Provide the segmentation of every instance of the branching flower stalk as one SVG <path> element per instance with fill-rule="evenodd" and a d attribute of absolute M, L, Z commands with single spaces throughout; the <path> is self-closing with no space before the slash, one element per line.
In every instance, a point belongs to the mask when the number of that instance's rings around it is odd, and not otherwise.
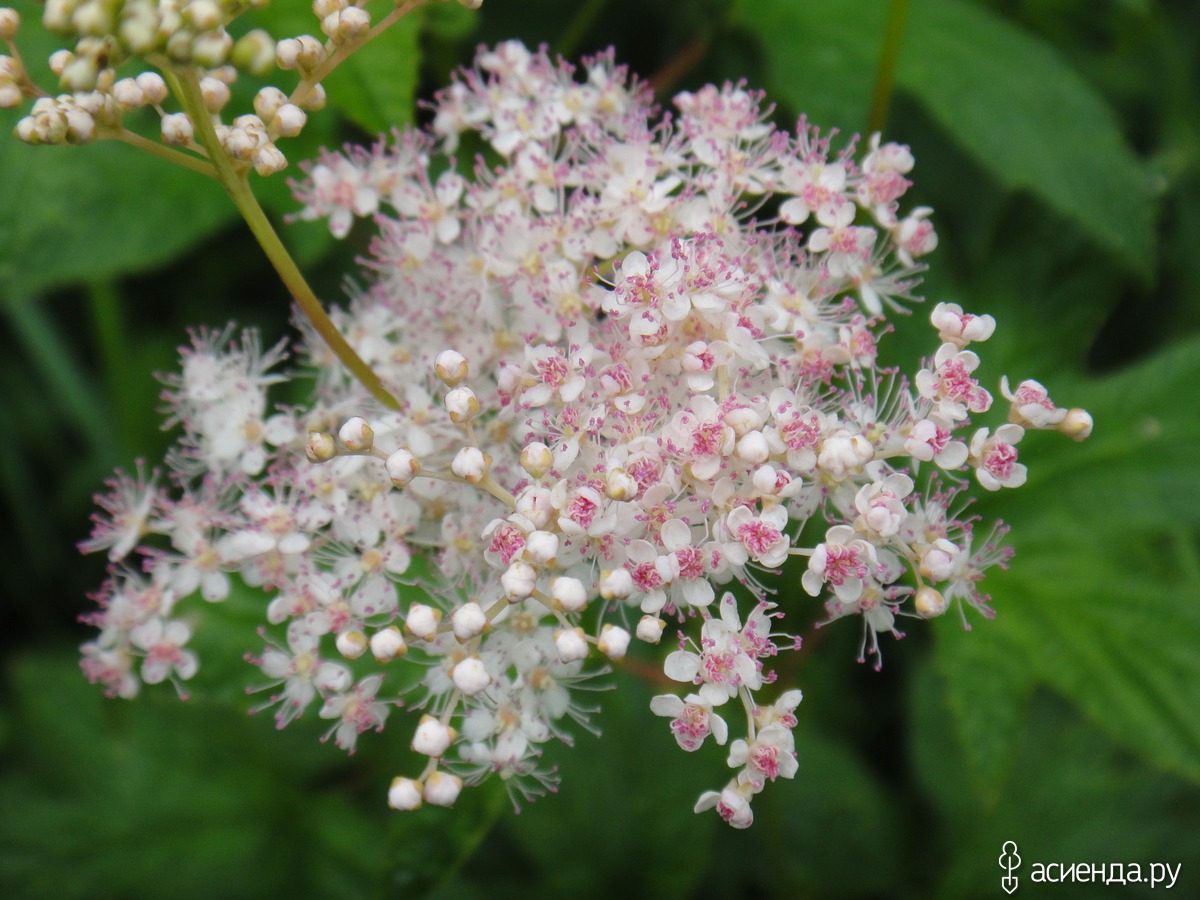
<path fill-rule="evenodd" d="M 881 635 L 901 636 L 900 621 L 994 613 L 980 583 L 988 568 L 1009 562 L 1002 522 L 984 526 L 970 511 L 971 482 L 986 491 L 1021 488 L 1027 477 L 1016 447 L 1029 428 L 1087 437 L 1089 414 L 1056 405 L 1038 381 L 1001 382 L 1007 420 L 981 425 L 994 400 L 978 379 L 979 348 L 998 326 L 992 317 L 940 302 L 930 311 L 931 351 L 910 376 L 879 362 L 889 314 L 912 310 L 924 259 L 938 244 L 929 208 L 902 209 L 914 161 L 908 148 L 873 137 L 836 148 L 802 117 L 792 133 L 773 126 L 761 95 L 730 83 L 676 96 L 668 117 L 608 53 L 574 67 L 512 41 L 486 51 L 435 98 L 430 128 L 319 156 L 295 190 L 302 219 L 324 219 L 339 238 L 361 217 L 376 223 L 363 289 L 328 319 L 371 379 L 336 371 L 319 332 L 295 356 L 319 377 L 307 404 L 271 409 L 283 347 L 263 351 L 254 332 L 197 331 L 163 395 L 180 435 L 167 477 L 143 469 L 113 478 L 83 551 L 106 551 L 111 563 L 81 665 L 111 695 L 132 698 L 146 685 L 170 681 L 181 693 L 201 662 L 187 644 L 206 607 L 229 597 L 234 575 L 266 597 L 250 681 L 281 728 L 315 707 L 337 745 L 352 752 L 363 732 L 382 729 L 397 706 L 417 711 L 411 748 L 426 761 L 392 780 L 386 799 L 397 810 L 454 803 L 464 788 L 499 775 L 517 804 L 557 785 L 540 756 L 546 741 L 596 729 L 586 692 L 638 641 L 650 652 L 668 636 L 661 672 L 680 688 L 650 701 L 684 752 L 711 740 L 728 748 L 729 782 L 699 795 L 696 812 L 713 809 L 735 828 L 752 824 L 752 801 L 774 780 L 795 778 L 798 688 L 776 689 L 775 656 L 800 647 L 794 623 L 814 596 L 824 598 L 825 623 L 857 616 L 863 629 L 858 659 L 881 665 Z M 274 140 L 294 118 L 283 95 L 265 97 L 253 121 L 210 122 L 220 88 L 171 64 L 191 129 L 162 115 L 171 142 L 207 157 L 287 280 L 245 179 L 248 168 L 275 168 Z M 20 136 L 45 143 L 87 131 L 76 110 L 112 125 L 109 106 L 75 96 L 38 101 Z M 300 39 L 275 47 L 278 61 L 315 73 L 326 50 Z M 492 154 L 466 164 L 453 155 L 468 132 Z M 371 385 L 397 385 L 394 401 Z"/>

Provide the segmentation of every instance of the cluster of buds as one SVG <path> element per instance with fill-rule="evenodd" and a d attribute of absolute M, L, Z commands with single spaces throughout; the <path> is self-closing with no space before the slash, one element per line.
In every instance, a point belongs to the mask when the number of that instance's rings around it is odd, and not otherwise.
<path fill-rule="evenodd" d="M 228 595 L 230 574 L 267 592 L 265 647 L 254 656 L 280 728 L 316 704 L 338 745 L 349 750 L 402 703 L 420 711 L 411 746 L 427 763 L 394 779 L 387 800 L 398 809 L 452 804 L 465 786 L 499 774 L 517 800 L 553 786 L 540 749 L 552 737 L 570 741 L 570 723 L 591 730 L 594 711 L 578 694 L 638 643 L 655 646 L 671 634 L 662 672 L 681 689 L 652 699 L 682 751 L 728 742 L 731 781 L 698 800 L 738 828 L 752 823 L 751 801 L 772 781 L 794 777 L 798 689 L 775 691 L 774 657 L 800 644 L 783 620 L 807 618 L 805 594 L 824 598 L 826 622 L 854 615 L 863 623 L 860 659 L 880 660 L 880 634 L 900 635 L 896 621 L 991 609 L 979 586 L 986 569 L 1009 559 L 1001 525 L 982 530 L 967 510 L 972 479 L 984 490 L 1016 489 L 1026 480 L 1015 446 L 1030 427 L 1084 437 L 1092 426 L 1085 411 L 1058 408 L 1038 382 L 1003 383 L 1010 421 L 992 429 L 973 423 L 994 401 L 977 379 L 978 348 L 997 324 L 946 302 L 932 309 L 931 353 L 911 378 L 878 362 L 886 313 L 912 305 L 922 258 L 937 245 L 928 208 L 900 209 L 914 160 L 907 148 L 872 138 L 860 161 L 853 140 L 837 152 L 803 119 L 794 135 L 771 126 L 760 96 L 734 84 L 678 95 L 675 117 L 660 117 L 649 95 L 606 55 L 575 68 L 512 42 L 486 51 L 437 98 L 430 130 L 319 158 L 297 189 L 303 219 L 323 219 L 344 235 L 357 217 L 374 217 L 369 286 L 333 317 L 341 334 L 402 403 L 387 410 L 313 345 L 308 362 L 321 374 L 309 405 L 267 413 L 276 355 L 224 333 L 196 335 L 164 397 L 182 431 L 169 486 L 144 473 L 115 479 L 85 550 L 107 549 L 113 566 L 92 621 L 101 633 L 83 647 L 85 672 L 113 693 L 131 697 L 144 682 L 185 682 L 197 669 L 180 603 L 192 610 Z M 476 132 L 500 161 L 462 172 L 451 154 L 464 131 Z M 735 736 L 730 709 L 744 714 Z"/>
<path fill-rule="evenodd" d="M 204 157 L 213 151 L 197 134 L 201 116 L 211 121 L 216 141 L 238 172 L 252 168 L 263 176 L 280 171 L 288 164 L 276 141 L 298 135 L 306 124 L 307 114 L 325 106 L 325 93 L 321 81 L 350 53 L 425 0 L 397 3 L 381 21 L 375 24 L 364 0 L 315 0 L 312 6 L 324 38 L 305 35 L 276 41 L 262 28 L 247 28 L 237 37 L 229 30 L 244 13 L 266 5 L 267 0 L 120 0 L 47 0 L 42 21 L 47 30 L 73 40 L 71 47 L 58 50 L 49 57 L 49 67 L 63 93 L 48 95 L 30 79 L 14 44 L 20 20 L 15 10 L 0 8 L 0 35 L 11 55 L 0 56 L 0 107 L 14 108 L 32 99 L 32 110 L 17 124 L 16 136 L 31 144 L 80 144 L 96 139 L 137 140 L 125 127 L 126 113 L 150 108 L 159 116 L 162 143 Z M 251 111 L 228 118 L 231 88 L 241 73 L 264 79 L 276 69 L 298 72 L 300 82 L 289 92 L 268 84 L 256 93 Z M 117 78 L 117 68 L 136 58 L 154 67 L 135 76 Z M 164 105 L 173 92 L 182 109 L 169 112 Z"/>

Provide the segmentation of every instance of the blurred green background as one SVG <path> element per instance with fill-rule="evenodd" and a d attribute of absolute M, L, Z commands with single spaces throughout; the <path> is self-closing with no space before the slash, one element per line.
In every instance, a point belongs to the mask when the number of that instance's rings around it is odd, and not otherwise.
<path fill-rule="evenodd" d="M 885 645 L 883 672 L 856 664 L 857 622 L 813 633 L 788 676 L 805 690 L 797 734 L 800 774 L 756 800 L 754 828 L 740 833 L 690 811 L 697 794 L 726 780 L 721 750 L 682 755 L 646 705 L 656 686 L 653 666 L 636 659 L 613 677 L 620 689 L 602 696 L 605 737 L 552 751 L 563 777 L 562 791 L 515 814 L 499 787 L 465 793 L 457 809 L 392 814 L 382 800 L 391 775 L 412 770 L 404 724 L 362 739 L 354 759 L 318 742 L 319 726 L 298 724 L 279 734 L 234 685 L 254 678 L 239 652 L 253 650 L 261 600 L 241 592 L 196 639 L 207 663 L 187 704 L 163 686 L 130 703 L 106 700 L 79 675 L 76 650 L 103 560 L 77 556 L 95 490 L 114 467 L 163 457 L 155 372 L 169 370 L 190 325 L 257 324 L 269 345 L 288 333 L 288 301 L 219 188 L 122 146 L 38 150 L 0 139 L 0 484 L 7 538 L 0 545 L 0 897 L 715 897 L 1000 897 L 1000 847 L 1015 840 L 1023 858 L 1021 895 L 1150 894 L 1150 886 L 1030 885 L 1033 863 L 1182 864 L 1175 892 L 1200 896 L 1200 4 L 1149 0 L 742 0 L 487 0 L 479 13 L 438 4 L 388 34 L 330 82 L 331 113 L 315 118 L 293 160 L 403 124 L 477 45 L 515 37 L 574 57 L 610 46 L 667 99 L 676 91 L 739 78 L 767 90 L 785 127 L 803 111 L 821 127 L 860 132 L 869 122 L 890 15 L 907 11 L 884 136 L 911 145 L 917 160 L 912 201 L 933 206 L 940 239 L 922 293 L 997 317 L 997 336 L 986 346 L 984 380 L 1040 378 L 1059 403 L 1089 408 L 1097 430 L 1085 445 L 1035 433 L 1020 446 L 1030 484 L 979 504 L 980 514 L 1013 522 L 1014 565 L 987 580 L 999 617 L 965 633 L 954 615 Z M 336 245 L 320 225 L 289 224 L 283 231 L 321 296 L 337 298 L 367 235 Z M 313 30 L 307 3 L 279 0 L 258 18 L 280 36 Z M 928 333 L 922 307 L 883 344 L 892 362 L 910 361 Z M 28 24 L 19 42 L 35 77 L 52 46 Z M 789 570 L 781 587 L 807 624 L 820 616 Z M 273 214 L 295 210 L 281 178 L 262 190 Z M 25 1 L 16 5 L 32 25 L 38 8 Z"/>

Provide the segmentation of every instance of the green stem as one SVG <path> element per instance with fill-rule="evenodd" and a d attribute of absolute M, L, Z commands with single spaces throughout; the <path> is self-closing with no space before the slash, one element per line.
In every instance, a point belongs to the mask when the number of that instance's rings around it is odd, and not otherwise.
<path fill-rule="evenodd" d="M 173 71 L 178 89 L 176 93 L 195 126 L 196 137 L 215 167 L 217 179 L 228 193 L 291 295 L 318 334 L 335 355 L 379 402 L 393 410 L 400 410 L 400 403 L 382 384 L 376 375 L 347 342 L 325 311 L 270 223 L 249 186 L 245 171 L 239 172 L 220 144 L 204 104 L 196 71 L 190 66 Z"/>
<path fill-rule="evenodd" d="M 889 104 L 894 88 L 894 79 L 909 6 L 909 0 L 891 0 L 884 38 L 884 42 L 872 98 L 867 127 L 867 134 L 873 134 L 882 131 L 886 122 Z"/>
<path fill-rule="evenodd" d="M 152 141 L 140 135 L 123 128 L 101 134 L 100 138 L 121 141 L 156 156 L 189 169 L 197 173 L 216 180 L 218 176 L 215 167 L 210 162 Z"/>

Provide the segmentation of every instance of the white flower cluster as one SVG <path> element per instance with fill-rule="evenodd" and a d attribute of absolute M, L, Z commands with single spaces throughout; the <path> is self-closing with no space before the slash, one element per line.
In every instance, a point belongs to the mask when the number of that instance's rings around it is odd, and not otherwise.
<path fill-rule="evenodd" d="M 900 212 L 913 160 L 906 148 L 872 139 L 860 162 L 852 144 L 836 154 L 803 119 L 795 136 L 770 125 L 758 95 L 731 84 L 677 96 L 675 117 L 659 116 L 645 92 L 605 55 L 576 70 L 511 42 L 487 51 L 437 99 L 430 133 L 410 131 L 374 148 L 324 154 L 298 189 L 304 219 L 324 218 L 339 236 L 363 215 L 376 218 L 368 287 L 334 317 L 341 332 L 402 405 L 386 410 L 314 345 L 309 362 L 321 375 L 309 406 L 266 415 L 273 354 L 260 354 L 253 339 L 197 336 L 166 396 L 183 431 L 171 491 L 144 477 L 115 481 L 87 549 L 109 548 L 114 570 L 93 620 L 101 633 L 84 647 L 84 670 L 114 693 L 131 697 L 142 682 L 187 679 L 196 668 L 177 603 L 225 598 L 230 573 L 268 592 L 266 645 L 254 661 L 271 684 L 280 727 L 317 704 L 339 746 L 352 750 L 361 731 L 381 728 L 399 700 L 422 711 L 411 745 L 427 765 L 394 781 L 388 799 L 394 808 L 452 804 L 463 786 L 498 773 L 518 796 L 537 794 L 552 782 L 538 758 L 549 737 L 570 740 L 569 721 L 591 727 L 577 689 L 625 655 L 632 638 L 655 645 L 669 628 L 680 638 L 662 665 L 683 690 L 652 700 L 683 750 L 730 739 L 729 709 L 742 709 L 745 729 L 729 745 L 730 784 L 699 799 L 737 828 L 751 824 L 751 801 L 770 781 L 795 776 L 796 689 L 767 700 L 775 654 L 798 645 L 781 620 L 806 605 L 769 575 L 796 556 L 807 559 L 800 586 L 825 600 L 828 619 L 861 615 L 864 657 L 902 614 L 935 617 L 957 602 L 991 614 L 978 583 L 985 569 L 1010 555 L 964 514 L 967 474 L 989 491 L 1024 482 L 1015 447 L 1027 427 L 1055 428 L 1080 438 L 1091 428 L 1085 412 L 1058 410 L 1035 381 L 1012 392 L 1010 424 L 970 430 L 993 399 L 976 381 L 973 343 L 987 339 L 996 323 L 942 303 L 931 314 L 941 345 L 912 380 L 876 364 L 885 311 L 911 300 L 920 258 L 937 244 L 927 209 Z M 484 152 L 469 172 L 447 157 L 470 131 Z M 143 573 L 129 567 L 135 545 L 145 536 Z"/>

